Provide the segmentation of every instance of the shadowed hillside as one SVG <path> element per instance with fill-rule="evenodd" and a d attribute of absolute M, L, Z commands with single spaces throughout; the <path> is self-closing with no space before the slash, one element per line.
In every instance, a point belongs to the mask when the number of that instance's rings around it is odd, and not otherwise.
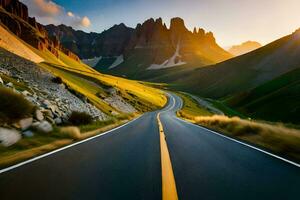
<path fill-rule="evenodd" d="M 218 64 L 196 69 L 192 71 L 184 77 L 179 78 L 172 80 L 180 88 L 206 97 L 219 98 L 231 95 L 254 88 L 281 75 L 299 67 L 300 65 L 300 60 L 299 56 L 300 52 L 300 31 L 298 30 L 292 34 L 282 38 L 254 51 Z"/>

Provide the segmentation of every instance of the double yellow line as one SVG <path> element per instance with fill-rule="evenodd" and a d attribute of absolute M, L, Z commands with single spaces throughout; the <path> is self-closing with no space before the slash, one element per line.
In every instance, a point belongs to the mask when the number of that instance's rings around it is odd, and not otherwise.
<path fill-rule="evenodd" d="M 162 199 L 165 200 L 178 200 L 178 198 L 175 180 L 172 166 L 168 149 L 163 128 L 163 126 L 160 120 L 160 113 L 158 113 L 157 118 L 159 128 L 160 140 L 161 158 L 162 178 Z"/>

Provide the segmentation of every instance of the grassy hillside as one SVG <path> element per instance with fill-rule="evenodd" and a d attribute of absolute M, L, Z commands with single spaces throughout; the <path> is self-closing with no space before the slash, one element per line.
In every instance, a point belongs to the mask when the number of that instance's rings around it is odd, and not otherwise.
<path fill-rule="evenodd" d="M 134 106 L 142 107 L 143 104 L 149 110 L 158 108 L 163 107 L 166 102 L 166 98 L 163 93 L 159 90 L 142 84 L 138 82 L 103 74 L 100 73 L 86 65 L 80 62 L 75 61 L 62 53 L 59 54 L 59 60 L 48 51 L 42 52 L 38 51 L 37 53 L 47 61 L 40 65 L 49 70 L 53 73 L 62 78 L 74 89 L 82 94 L 86 96 L 99 107 L 103 109 L 107 107 L 99 102 L 103 101 L 95 94 L 101 90 L 101 85 L 104 85 L 117 88 L 125 98 L 133 104 L 139 104 Z"/>
<path fill-rule="evenodd" d="M 300 108 L 300 68 L 298 68 L 281 76 L 258 87 L 252 90 L 238 94 L 226 99 L 225 103 L 232 107 L 236 108 L 241 112 L 249 115 L 254 118 L 256 118 L 273 121 L 278 121 L 289 122 L 299 124 L 300 122 L 299 118 Z"/>
<path fill-rule="evenodd" d="M 300 52 L 300 31 L 297 32 L 282 38 L 254 51 L 218 64 L 200 68 L 197 68 L 191 71 L 183 77 L 179 79 L 176 76 L 171 83 L 176 83 L 176 89 L 185 90 L 203 96 L 213 98 L 219 98 L 231 95 L 254 88 L 281 75 L 299 67 L 300 65 L 300 60 L 299 56 Z"/>

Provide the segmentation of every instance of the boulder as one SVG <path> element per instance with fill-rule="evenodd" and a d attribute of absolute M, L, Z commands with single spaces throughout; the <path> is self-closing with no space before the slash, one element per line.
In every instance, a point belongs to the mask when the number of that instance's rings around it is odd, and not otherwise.
<path fill-rule="evenodd" d="M 20 140 L 21 138 L 21 136 L 19 132 L 15 130 L 12 129 L 0 128 L 0 144 L 6 147 L 10 146 L 14 144 Z"/>
<path fill-rule="evenodd" d="M 13 87 L 14 86 L 12 82 L 10 82 L 5 85 L 8 87 Z"/>
<path fill-rule="evenodd" d="M 33 137 L 34 135 L 35 134 L 31 131 L 29 130 L 22 133 L 25 137 Z"/>
<path fill-rule="evenodd" d="M 0 84 L 4 84 L 4 82 L 0 76 Z"/>
<path fill-rule="evenodd" d="M 46 117 L 46 121 L 47 121 L 52 124 L 56 124 L 55 123 L 54 119 L 48 116 Z"/>
<path fill-rule="evenodd" d="M 45 116 L 51 117 L 49 118 L 54 118 L 54 116 L 51 110 L 45 110 L 42 112 L 46 115 Z"/>
<path fill-rule="evenodd" d="M 47 108 L 51 105 L 50 101 L 46 100 L 45 99 L 42 103 L 42 107 L 43 105 L 46 109 Z"/>
<path fill-rule="evenodd" d="M 21 119 L 19 122 L 20 127 L 22 130 L 26 130 L 27 129 L 31 126 L 33 122 L 33 118 L 30 117 L 30 118 Z"/>
<path fill-rule="evenodd" d="M 49 122 L 45 121 L 40 122 L 36 127 L 35 127 L 37 131 L 44 133 L 51 133 L 49 132 L 53 131 L 53 127 L 52 126 Z"/>
<path fill-rule="evenodd" d="M 38 120 L 40 121 L 44 120 L 44 116 L 42 112 L 40 110 L 36 110 L 35 113 L 34 117 Z"/>
<path fill-rule="evenodd" d="M 28 96 L 33 95 L 31 93 L 26 90 L 25 90 L 21 92 L 23 94 L 21 95 Z"/>
<path fill-rule="evenodd" d="M 62 119 L 59 117 L 58 117 L 54 119 L 55 124 L 56 124 L 58 125 L 62 123 Z"/>

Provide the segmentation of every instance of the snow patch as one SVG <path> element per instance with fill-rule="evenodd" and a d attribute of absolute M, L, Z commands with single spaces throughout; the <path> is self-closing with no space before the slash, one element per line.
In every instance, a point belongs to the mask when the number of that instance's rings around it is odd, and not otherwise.
<path fill-rule="evenodd" d="M 108 69 L 111 69 L 117 66 L 123 62 L 124 60 L 124 59 L 123 55 L 120 55 L 120 57 L 119 55 L 113 63 Z"/>
<path fill-rule="evenodd" d="M 95 67 L 97 64 L 102 58 L 102 56 L 99 56 L 101 57 L 97 57 L 88 59 L 83 59 L 82 61 L 87 65 L 91 67 Z"/>
<path fill-rule="evenodd" d="M 176 48 L 176 50 L 173 56 L 165 61 L 161 64 L 151 64 L 147 69 L 151 70 L 156 69 L 170 68 L 171 67 L 180 66 L 186 64 L 186 62 L 181 61 L 181 55 L 179 53 L 180 48 L 180 44 L 178 41 Z M 178 60 L 176 62 L 176 59 L 180 59 Z"/>

